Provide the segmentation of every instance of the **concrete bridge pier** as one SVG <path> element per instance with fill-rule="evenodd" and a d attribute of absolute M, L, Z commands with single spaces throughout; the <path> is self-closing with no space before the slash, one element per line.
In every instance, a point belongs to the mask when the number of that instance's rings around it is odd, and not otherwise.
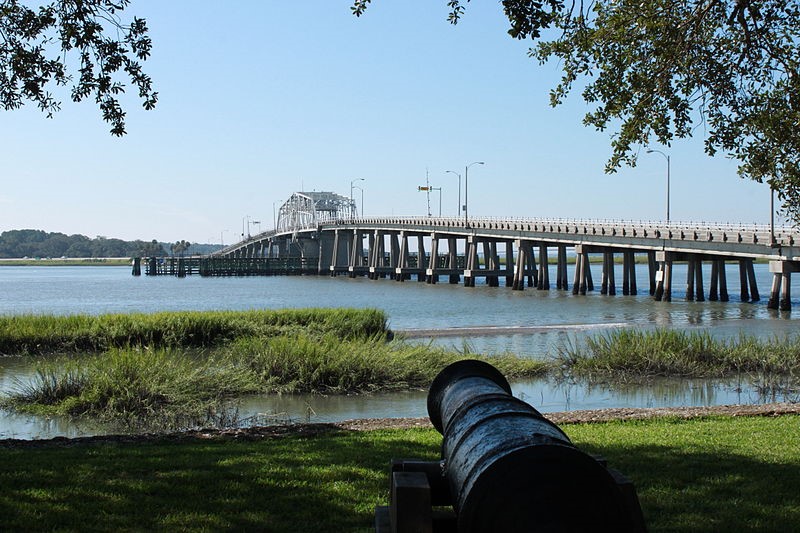
<path fill-rule="evenodd" d="M 396 270 L 401 263 L 401 253 L 400 236 L 398 232 L 390 232 L 389 236 L 390 246 L 389 254 L 392 270 L 389 277 L 393 280 L 397 280 L 397 275 Z"/>
<path fill-rule="evenodd" d="M 711 266 L 709 297 L 709 301 L 720 301 L 725 302 L 729 301 L 729 297 L 727 287 L 726 270 L 725 259 L 712 259 Z"/>
<path fill-rule="evenodd" d="M 427 278 L 428 259 L 425 248 L 424 241 L 424 236 L 421 234 L 417 236 L 417 282 L 425 282 Z"/>
<path fill-rule="evenodd" d="M 635 252 L 628 250 L 623 252 L 623 272 L 622 289 L 623 295 L 637 295 L 638 291 L 637 289 Z"/>
<path fill-rule="evenodd" d="M 477 254 L 478 244 L 477 240 L 475 236 L 470 236 L 467 238 L 466 249 L 466 266 L 464 272 L 464 287 L 475 287 L 475 278 L 473 274 L 473 271 L 479 268 L 478 253 Z"/>
<path fill-rule="evenodd" d="M 448 251 L 447 268 L 452 272 L 458 269 L 457 240 L 455 237 L 448 237 Z M 460 275 L 458 274 L 451 273 L 449 277 L 449 284 L 458 284 L 460 281 Z"/>
<path fill-rule="evenodd" d="M 430 259 L 426 271 L 426 282 L 429 284 L 435 284 L 439 282 L 439 276 L 437 273 L 439 266 L 439 239 L 437 233 L 432 233 L 430 237 L 431 243 Z"/>
<path fill-rule="evenodd" d="M 616 295 L 615 277 L 614 268 L 614 252 L 606 249 L 603 253 L 603 265 L 601 277 L 601 294 L 606 295 Z"/>
<path fill-rule="evenodd" d="M 393 240 L 392 247 L 394 251 L 396 241 L 399 248 L 394 261 L 391 262 L 395 267 L 394 279 L 397 281 L 403 282 L 410 278 L 410 275 L 406 272 L 409 267 L 408 236 L 405 231 L 401 231 L 398 235 L 393 233 Z"/>
<path fill-rule="evenodd" d="M 318 274 L 321 275 L 330 273 L 330 267 L 333 263 L 333 251 L 335 248 L 335 236 L 328 232 L 322 232 L 319 237 L 318 242 Z"/>
<path fill-rule="evenodd" d="M 524 290 L 525 282 L 526 263 L 529 259 L 528 249 L 531 245 L 528 241 L 516 240 L 515 242 L 517 250 L 517 257 L 514 263 L 514 278 L 512 284 L 512 290 Z"/>
<path fill-rule="evenodd" d="M 661 265 L 655 277 L 656 287 L 654 293 L 654 299 L 657 301 L 671 301 L 672 277 L 673 253 L 664 251 L 657 251 L 655 254 L 655 260 Z"/>
<path fill-rule="evenodd" d="M 800 272 L 800 263 L 788 261 L 770 261 L 769 265 L 769 269 L 773 276 L 773 280 L 770 294 L 770 298 L 767 305 L 769 309 L 774 309 L 784 311 L 791 311 L 791 272 Z"/>
<path fill-rule="evenodd" d="M 656 251 L 647 251 L 648 267 L 649 294 L 654 297 L 656 290 L 656 273 L 658 269 L 656 259 Z"/>
<path fill-rule="evenodd" d="M 330 276 L 335 277 L 340 273 L 349 271 L 349 265 L 344 263 L 349 262 L 350 251 L 353 249 L 354 242 L 353 233 L 345 230 L 336 229 L 335 232 L 332 254 L 329 270 Z"/>
<path fill-rule="evenodd" d="M 538 290 L 550 290 L 549 271 L 549 261 L 547 245 L 545 244 L 539 244 L 539 266 L 537 283 L 536 285 Z"/>
<path fill-rule="evenodd" d="M 512 287 L 514 283 L 514 277 L 515 273 L 514 266 L 514 260 L 513 241 L 505 241 L 505 269 L 506 273 L 505 280 L 505 287 Z"/>
<path fill-rule="evenodd" d="M 757 286 L 752 259 L 740 259 L 739 264 L 740 281 L 741 291 L 740 293 L 742 302 L 750 301 L 754 302 L 760 300 L 760 297 Z"/>
<path fill-rule="evenodd" d="M 379 230 L 375 230 L 373 234 L 370 237 L 368 255 L 368 278 L 372 280 L 378 279 L 379 276 L 378 267 L 382 265 L 378 258 L 383 256 L 383 251 L 384 247 L 383 240 L 383 233 Z"/>
<path fill-rule="evenodd" d="M 556 286 L 558 290 L 568 290 L 567 261 L 566 245 L 558 245 L 557 263 Z"/>
<path fill-rule="evenodd" d="M 705 300 L 704 291 L 702 265 L 702 256 L 695 254 L 689 254 L 687 261 L 687 280 L 686 299 L 690 301 L 696 301 L 701 302 Z"/>
<path fill-rule="evenodd" d="M 494 239 L 490 241 L 483 241 L 483 247 L 485 268 L 493 272 L 497 272 L 499 268 L 499 259 L 497 255 L 497 243 Z M 499 277 L 495 274 L 487 274 L 486 281 L 488 286 L 493 287 L 499 287 Z"/>
<path fill-rule="evenodd" d="M 592 292 L 594 288 L 591 271 L 589 254 L 590 248 L 584 244 L 575 245 L 576 255 L 576 263 L 575 276 L 573 284 L 573 294 L 586 295 L 587 291 Z"/>

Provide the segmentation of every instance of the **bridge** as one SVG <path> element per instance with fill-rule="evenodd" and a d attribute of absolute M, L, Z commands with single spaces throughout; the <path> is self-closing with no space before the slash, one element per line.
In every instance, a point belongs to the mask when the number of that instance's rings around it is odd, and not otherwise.
<path fill-rule="evenodd" d="M 474 286 L 476 279 L 483 278 L 488 286 L 521 289 L 551 290 L 551 276 L 556 289 L 583 295 L 596 289 L 591 264 L 600 264 L 600 294 L 616 295 L 618 290 L 614 264 L 622 262 L 620 288 L 623 295 L 637 295 L 636 265 L 646 263 L 650 294 L 658 301 L 672 301 L 673 263 L 687 263 L 686 299 L 698 301 L 728 301 L 727 264 L 738 265 L 741 301 L 756 301 L 760 299 L 753 266 L 754 261 L 768 261 L 772 279 L 768 308 L 788 311 L 791 307 L 791 272 L 800 271 L 799 231 L 786 226 L 597 220 L 518 218 L 359 217 L 353 200 L 330 192 L 297 192 L 281 206 L 275 229 L 248 237 L 205 258 L 190 258 L 201 275 L 306 274 L 365 276 L 370 279 L 389 278 L 399 281 L 413 279 L 435 285 L 444 277 L 448 282 Z M 708 296 L 705 292 L 704 271 L 710 276 Z M 567 264 L 574 262 L 572 277 L 568 279 Z"/>

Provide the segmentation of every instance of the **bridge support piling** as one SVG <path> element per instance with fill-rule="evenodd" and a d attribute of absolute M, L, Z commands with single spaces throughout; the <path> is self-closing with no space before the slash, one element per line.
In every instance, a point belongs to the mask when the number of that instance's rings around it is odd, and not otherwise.
<path fill-rule="evenodd" d="M 673 256 L 670 252 L 658 251 L 655 254 L 655 261 L 659 263 L 660 267 L 655 276 L 656 286 L 654 292 L 654 299 L 657 301 L 671 301 L 672 273 Z"/>
<path fill-rule="evenodd" d="M 505 252 L 505 267 L 506 273 L 505 286 L 513 288 L 515 275 L 514 266 L 514 260 L 513 241 L 506 241 L 505 244 L 506 251 Z"/>
<path fill-rule="evenodd" d="M 432 233 L 430 238 L 431 240 L 431 247 L 430 258 L 426 273 L 426 282 L 429 284 L 436 284 L 439 280 L 438 274 L 436 273 L 439 267 L 439 239 L 436 233 Z"/>
<path fill-rule="evenodd" d="M 417 237 L 417 253 L 418 257 L 417 262 L 417 282 L 426 282 L 427 278 L 427 269 L 429 264 L 424 244 L 424 236 L 420 234 Z M 434 259 L 432 255 L 430 259 Z"/>
<path fill-rule="evenodd" d="M 477 250 L 478 246 L 477 238 L 473 236 L 469 236 L 467 240 L 466 249 L 466 267 L 464 271 L 464 287 L 475 287 L 475 278 L 472 271 L 475 270 L 479 267 Z"/>
<path fill-rule="evenodd" d="M 528 287 L 539 287 L 539 271 L 536 265 L 536 255 L 533 250 L 533 242 L 527 241 L 525 248 L 525 253 L 526 257 L 525 261 L 527 268 L 523 269 L 522 279 L 524 280 L 526 275 L 528 279 Z"/>
<path fill-rule="evenodd" d="M 709 292 L 709 301 L 718 301 L 718 292 L 719 274 L 719 260 L 715 259 L 711 261 L 710 283 Z"/>
<path fill-rule="evenodd" d="M 637 295 L 638 291 L 636 277 L 636 261 L 634 252 L 629 250 L 623 251 L 623 295 Z"/>
<path fill-rule="evenodd" d="M 709 295 L 709 300 L 726 302 L 729 300 L 727 288 L 726 271 L 725 259 L 713 259 L 711 266 L 711 275 Z"/>
<path fill-rule="evenodd" d="M 575 254 L 576 258 L 572 292 L 574 296 L 579 294 L 581 279 L 581 275 L 582 263 L 583 259 L 580 245 L 575 245 Z"/>
<path fill-rule="evenodd" d="M 695 294 L 694 289 L 695 276 L 696 262 L 693 256 L 689 255 L 687 262 L 687 274 L 686 297 L 687 301 L 694 301 Z"/>
<path fill-rule="evenodd" d="M 601 294 L 616 295 L 614 271 L 614 255 L 612 251 L 607 250 L 603 252 L 603 267 L 601 277 Z"/>
<path fill-rule="evenodd" d="M 557 264 L 557 277 L 556 285 L 558 290 L 568 290 L 567 267 L 566 245 L 558 245 Z"/>
<path fill-rule="evenodd" d="M 728 302 L 729 298 L 727 286 L 726 267 L 726 263 L 724 259 L 719 260 L 719 265 L 718 269 L 719 273 L 719 293 L 720 301 L 724 302 Z"/>
<path fill-rule="evenodd" d="M 705 301 L 704 290 L 703 276 L 702 263 L 702 256 L 697 256 L 695 261 L 696 265 L 695 272 L 695 299 L 697 302 L 701 302 Z"/>
<path fill-rule="evenodd" d="M 740 285 L 741 289 L 740 296 L 741 301 L 758 301 L 760 297 L 757 286 L 752 259 L 740 259 L 739 263 Z"/>
<path fill-rule="evenodd" d="M 539 244 L 539 264 L 540 268 L 538 274 L 538 279 L 537 290 L 550 290 L 549 273 L 549 262 L 547 245 L 543 244 Z"/>
<path fill-rule="evenodd" d="M 458 269 L 457 240 L 455 237 L 448 237 L 448 256 L 447 267 L 451 272 Z M 449 284 L 458 284 L 460 281 L 460 274 L 450 274 L 449 279 Z"/>
<path fill-rule="evenodd" d="M 780 306 L 780 311 L 790 311 L 791 307 L 791 272 L 787 270 L 783 273 L 782 278 L 782 292 Z"/>
<path fill-rule="evenodd" d="M 656 252 L 654 251 L 647 251 L 648 265 L 649 291 L 651 296 L 655 295 L 656 287 L 656 271 L 657 273 Z"/>
<path fill-rule="evenodd" d="M 512 286 L 512 290 L 524 290 L 525 277 L 524 276 L 527 254 L 525 249 L 527 244 L 523 241 L 517 239 L 516 243 L 517 249 L 517 259 L 514 264 L 514 278 Z"/>
<path fill-rule="evenodd" d="M 791 311 L 791 273 L 800 271 L 800 264 L 794 262 L 784 261 L 771 261 L 769 265 L 769 270 L 773 275 L 773 279 L 770 297 L 768 304 L 768 309 L 778 309 L 782 311 Z"/>

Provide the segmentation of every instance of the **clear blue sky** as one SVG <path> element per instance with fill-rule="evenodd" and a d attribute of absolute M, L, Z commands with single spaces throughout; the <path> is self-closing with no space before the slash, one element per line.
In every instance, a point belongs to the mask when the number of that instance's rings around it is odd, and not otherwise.
<path fill-rule="evenodd" d="M 62 111 L 50 120 L 32 106 L 1 114 L 2 188 L 0 192 L 0 230 L 29 228 L 131 239 L 204 242 L 237 241 L 245 215 L 262 222 L 261 229 L 272 227 L 273 209 L 297 190 L 332 190 L 348 196 L 351 180 L 362 177 L 366 215 L 425 215 L 426 196 L 416 190 L 429 171 L 431 185 L 443 188 L 443 215 L 455 215 L 457 208 L 457 178 L 446 170 L 463 173 L 466 163 L 485 160 L 485 166 L 470 167 L 469 215 L 635 219 L 664 218 L 666 159 L 641 149 L 638 167 L 607 176 L 602 170 L 610 152 L 610 133 L 587 129 L 580 125 L 585 106 L 577 93 L 561 108 L 549 108 L 548 92 L 560 75 L 556 65 L 541 66 L 526 56 L 530 43 L 510 39 L 499 2 L 472 2 L 457 27 L 447 24 L 446 0 L 377 0 L 360 20 L 350 15 L 350 0 L 249 0 L 241 2 L 134 0 L 126 14 L 147 18 L 154 44 L 152 58 L 144 64 L 161 95 L 156 110 L 146 113 L 133 95 L 126 98 L 128 136 L 113 138 L 92 101 L 76 104 L 63 97 Z M 668 147 L 652 146 L 671 154 L 672 220 L 769 222 L 768 186 L 739 179 L 733 161 L 702 154 L 702 126 L 694 139 Z M 438 212 L 438 195 L 431 196 L 434 213 Z"/>

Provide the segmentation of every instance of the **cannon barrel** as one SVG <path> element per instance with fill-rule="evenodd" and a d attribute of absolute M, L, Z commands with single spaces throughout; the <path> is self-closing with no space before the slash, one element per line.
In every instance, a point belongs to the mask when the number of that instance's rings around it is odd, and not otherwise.
<path fill-rule="evenodd" d="M 442 450 L 445 477 L 449 486 L 459 532 L 606 531 L 633 531 L 637 529 L 630 506 L 612 473 L 594 458 L 578 450 L 563 431 L 528 404 L 512 396 L 508 381 L 492 366 L 482 361 L 466 360 L 449 365 L 435 378 L 428 395 L 428 414 L 435 428 L 443 435 Z"/>

